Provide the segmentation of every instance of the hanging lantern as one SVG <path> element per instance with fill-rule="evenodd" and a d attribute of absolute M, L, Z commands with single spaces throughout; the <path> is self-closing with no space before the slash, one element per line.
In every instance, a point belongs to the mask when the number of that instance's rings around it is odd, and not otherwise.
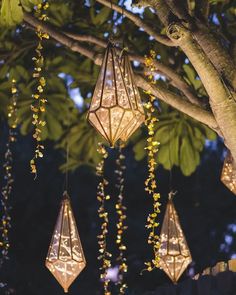
<path fill-rule="evenodd" d="M 129 137 L 136 131 L 145 120 L 145 115 L 139 91 L 134 79 L 134 75 L 127 52 L 124 50 L 122 55 L 121 62 L 121 66 L 123 73 L 124 78 L 128 94 L 131 101 L 133 110 L 135 114 L 135 116 L 131 122 L 130 123 L 128 127 L 121 135 L 121 141 L 126 142 Z"/>
<path fill-rule="evenodd" d="M 51 242 L 46 260 L 46 266 L 54 276 L 63 288 L 66 293 L 68 292 L 68 288 L 84 268 L 86 266 L 86 262 L 83 251 L 74 216 L 72 210 L 69 197 L 67 193 L 68 192 L 64 192 L 60 211 L 55 228 Z"/>
<path fill-rule="evenodd" d="M 233 192 L 236 196 L 236 167 L 232 156 L 230 152 L 228 150 L 224 163 L 221 176 L 221 180 L 227 188 Z"/>
<path fill-rule="evenodd" d="M 120 61 L 113 44 L 109 42 L 106 51 L 97 82 L 88 114 L 88 120 L 99 133 L 109 142 L 111 146 L 114 146 L 116 142 L 129 127 L 132 121 L 136 120 L 136 116 L 132 101 L 128 93 L 120 64 Z"/>
<path fill-rule="evenodd" d="M 160 245 L 159 252 L 160 260 L 159 262 L 160 266 L 174 283 L 177 283 L 180 277 L 187 267 L 192 261 L 191 255 L 183 232 L 180 224 L 178 215 L 176 211 L 173 203 L 172 198 L 173 193 L 169 193 L 169 199 L 166 210 L 162 227 L 160 237 Z"/>

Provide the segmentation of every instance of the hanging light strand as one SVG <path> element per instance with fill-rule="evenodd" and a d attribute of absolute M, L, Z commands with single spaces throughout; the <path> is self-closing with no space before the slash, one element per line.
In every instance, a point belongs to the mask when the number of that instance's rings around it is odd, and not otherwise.
<path fill-rule="evenodd" d="M 155 176 L 155 169 L 157 165 L 156 159 L 156 155 L 158 151 L 159 142 L 155 140 L 154 135 L 155 125 L 158 120 L 154 115 L 156 111 L 155 104 L 156 97 L 152 95 L 150 91 L 145 92 L 149 98 L 148 102 L 144 105 L 146 110 L 147 115 L 146 119 L 145 124 L 148 130 L 147 144 L 145 148 L 147 150 L 148 164 L 148 176 L 145 182 L 145 191 L 147 191 L 149 195 L 151 195 L 153 199 L 153 212 L 148 215 L 146 227 L 149 231 L 148 242 L 153 248 L 154 254 L 154 258 L 149 262 L 145 263 L 147 271 L 151 271 L 155 268 L 158 268 L 160 259 L 158 252 L 160 245 L 160 239 L 157 233 L 157 228 L 159 225 L 158 221 L 158 216 L 160 212 L 160 207 L 161 205 L 159 201 L 160 195 L 157 191 L 157 184 Z M 145 64 L 150 71 L 147 75 L 149 80 L 151 84 L 155 84 L 156 82 L 154 78 L 153 72 L 155 68 L 154 65 L 154 60 L 156 55 L 155 51 L 151 50 L 149 55 L 151 56 L 145 57 Z"/>
<path fill-rule="evenodd" d="M 36 145 L 34 155 L 30 162 L 31 169 L 31 173 L 33 173 L 37 178 L 37 170 L 36 159 L 43 157 L 44 151 L 44 147 L 41 137 L 43 128 L 46 124 L 44 117 L 45 115 L 47 99 L 44 96 L 44 92 L 46 85 L 46 78 L 44 77 L 42 72 L 45 64 L 43 54 L 42 52 L 43 48 L 43 39 L 49 39 L 49 35 L 43 31 L 39 25 L 36 29 L 36 34 L 38 38 L 38 44 L 35 51 L 36 54 L 33 58 L 34 64 L 34 68 L 33 77 L 36 81 L 36 92 L 32 95 L 34 100 L 31 106 L 32 116 L 32 123 L 34 128 L 33 137 L 34 141 L 35 139 Z M 48 1 L 43 3 L 37 4 L 35 10 L 35 15 L 39 20 L 44 22 L 48 20 L 46 12 L 49 7 Z"/>
<path fill-rule="evenodd" d="M 104 177 L 104 169 L 105 159 L 109 156 L 104 146 L 99 142 L 97 151 L 102 157 L 101 161 L 97 165 L 96 169 L 96 173 L 101 179 L 98 185 L 97 190 L 97 199 L 99 203 L 98 215 L 101 221 L 101 232 L 98 236 L 99 253 L 98 260 L 102 261 L 102 265 L 100 268 L 101 273 L 100 277 L 103 283 L 104 295 L 111 295 L 111 292 L 109 290 L 109 285 L 110 281 L 107 277 L 108 270 L 111 266 L 111 260 L 112 254 L 107 251 L 107 246 L 108 226 L 109 222 L 108 213 L 106 210 L 106 201 L 110 199 L 110 196 L 105 194 L 105 188 L 108 184 L 108 181 Z"/>
<path fill-rule="evenodd" d="M 127 229 L 127 227 L 124 223 L 127 218 L 126 213 L 127 208 L 125 207 L 123 203 L 124 195 L 124 172 L 126 168 L 125 165 L 124 160 L 125 162 L 125 156 L 122 152 L 122 148 L 123 147 L 119 146 L 119 154 L 116 163 L 117 169 L 116 167 L 115 173 L 117 176 L 117 187 L 119 192 L 117 202 L 115 206 L 117 215 L 118 217 L 117 228 L 116 243 L 118 247 L 119 253 L 118 257 L 117 258 L 117 262 L 119 266 L 119 279 L 118 283 L 119 289 L 119 294 L 125 294 L 126 288 L 127 290 L 127 285 L 124 281 L 124 276 L 126 272 L 127 274 L 128 269 L 127 260 L 125 256 L 126 246 L 124 243 L 124 233 Z"/>
<path fill-rule="evenodd" d="M 9 240 L 9 230 L 11 227 L 11 220 L 10 213 L 9 198 L 11 194 L 12 190 L 13 181 L 14 181 L 12 174 L 12 164 L 13 160 L 12 155 L 12 145 L 16 140 L 16 134 L 15 129 L 17 126 L 18 119 L 17 118 L 17 100 L 18 92 L 16 86 L 16 82 L 13 78 L 12 82 L 11 93 L 12 95 L 10 103 L 8 108 L 9 128 L 8 140 L 7 141 L 3 167 L 4 171 L 4 182 L 3 186 L 1 190 L 1 215 L 0 230 L 1 234 L 0 239 L 0 247 L 1 251 L 0 268 L 4 262 L 4 261 L 8 259 L 8 253 L 10 245 Z"/>

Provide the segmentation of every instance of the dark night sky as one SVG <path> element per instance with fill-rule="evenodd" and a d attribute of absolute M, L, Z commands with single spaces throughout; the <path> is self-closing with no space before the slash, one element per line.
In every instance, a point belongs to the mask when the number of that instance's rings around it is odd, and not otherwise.
<path fill-rule="evenodd" d="M 63 294 L 63 290 L 45 267 L 44 263 L 51 237 L 58 213 L 63 190 L 64 176 L 59 172 L 58 167 L 64 160 L 63 155 L 60 151 L 52 149 L 51 143 L 47 143 L 46 154 L 40 165 L 40 174 L 35 182 L 29 171 L 29 161 L 31 154 L 31 139 L 26 137 L 20 137 L 14 151 L 14 171 L 15 177 L 14 192 L 11 198 L 12 212 L 11 210 L 12 219 L 10 259 L 1 270 L 1 280 L 7 282 L 15 294 L 23 295 L 58 295 Z M 175 201 L 176 207 L 191 250 L 194 262 L 192 266 L 198 271 L 219 261 L 230 259 L 231 255 L 236 253 L 235 233 L 227 227 L 231 224 L 236 224 L 236 198 L 221 183 L 219 179 L 222 163 L 221 156 L 223 148 L 222 143 L 217 142 L 217 151 L 208 149 L 203 153 L 202 164 L 191 177 L 185 177 L 177 170 L 173 169 L 173 188 L 178 191 Z M 127 161 L 125 200 L 128 210 L 128 218 L 127 222 L 129 227 L 126 237 L 129 270 L 128 275 L 129 294 L 144 294 L 155 289 L 159 286 L 170 284 L 169 278 L 161 271 L 157 269 L 151 273 L 144 272 L 143 276 L 139 276 L 146 260 L 151 257 L 151 250 L 146 243 L 147 234 L 144 227 L 147 215 L 152 209 L 151 199 L 145 194 L 143 186 L 147 171 L 145 161 L 137 162 L 133 159 L 132 149 L 128 147 L 126 151 Z M 69 191 L 83 246 L 87 261 L 87 266 L 70 289 L 70 294 L 94 295 L 102 294 L 99 279 L 97 256 L 97 242 L 96 237 L 99 231 L 99 221 L 97 215 L 96 187 L 97 181 L 93 170 L 87 167 L 81 167 L 70 175 Z M 111 236 L 114 232 L 115 224 L 113 205 L 115 196 L 113 188 L 114 181 L 113 176 L 115 153 L 113 150 L 106 166 L 106 172 L 110 180 L 111 200 L 109 205 L 111 224 L 110 228 Z M 162 211 L 160 218 L 162 220 L 169 189 L 169 173 L 159 167 L 157 173 L 158 184 L 161 193 Z M 110 251 L 115 252 L 114 236 L 112 236 L 109 245 Z M 5 150 L 3 139 L 1 145 L 1 151 Z M 227 237 L 228 244 L 224 242 L 226 233 Z M 187 279 L 184 274 L 181 280 Z"/>

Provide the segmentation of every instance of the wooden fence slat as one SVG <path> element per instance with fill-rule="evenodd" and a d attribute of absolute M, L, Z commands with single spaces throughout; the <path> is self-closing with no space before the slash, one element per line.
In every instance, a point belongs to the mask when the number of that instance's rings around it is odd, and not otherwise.
<path fill-rule="evenodd" d="M 162 286 L 157 288 L 156 291 L 146 294 L 149 295 L 236 295 L 236 272 L 226 271 L 218 273 L 216 276 L 210 275 L 201 276 L 198 280 L 189 279 L 180 283 L 177 285 Z"/>

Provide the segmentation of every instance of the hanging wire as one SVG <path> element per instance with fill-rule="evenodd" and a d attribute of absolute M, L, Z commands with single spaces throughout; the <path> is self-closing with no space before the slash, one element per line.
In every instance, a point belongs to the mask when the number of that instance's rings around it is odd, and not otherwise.
<path fill-rule="evenodd" d="M 121 24 L 123 24 L 124 16 L 124 3 L 123 1 L 122 10 L 122 15 Z M 125 49 L 125 35 L 123 32 L 122 44 L 122 48 Z"/>
<path fill-rule="evenodd" d="M 169 134 L 169 140 L 168 149 L 169 163 L 170 167 L 169 174 L 169 192 L 173 191 L 172 190 L 172 180 L 173 182 L 172 167 L 171 152 L 170 144 L 171 134 L 171 124 L 169 124 L 168 132 Z"/>
<path fill-rule="evenodd" d="M 115 41 L 113 40 L 114 38 L 114 29 L 115 23 L 113 9 L 113 5 L 112 0 L 110 0 L 111 14 L 111 27 L 109 37 L 110 42 L 111 42 Z"/>
<path fill-rule="evenodd" d="M 177 191 L 173 191 L 173 176 L 172 165 L 173 165 L 171 157 L 171 148 L 170 144 L 171 140 L 171 124 L 169 124 L 168 133 L 169 131 L 169 142 L 168 147 L 169 163 L 170 167 L 169 174 L 169 195 L 168 193 L 169 199 L 174 197 L 177 193 Z"/>
<path fill-rule="evenodd" d="M 65 173 L 64 186 L 64 191 L 67 192 L 68 192 L 69 182 L 69 151 L 70 153 L 69 144 L 69 134 L 70 126 L 69 121 L 70 123 L 70 117 L 69 113 L 67 113 L 66 120 L 67 124 L 66 125 L 66 133 L 65 137 L 66 153 L 65 151 L 66 159 Z"/>
<path fill-rule="evenodd" d="M 64 191 L 68 192 L 66 191 L 68 191 L 69 179 L 69 174 L 68 169 L 69 171 L 68 167 L 69 161 L 69 145 L 68 140 L 67 138 L 66 149 L 66 163 L 65 178 Z"/>

